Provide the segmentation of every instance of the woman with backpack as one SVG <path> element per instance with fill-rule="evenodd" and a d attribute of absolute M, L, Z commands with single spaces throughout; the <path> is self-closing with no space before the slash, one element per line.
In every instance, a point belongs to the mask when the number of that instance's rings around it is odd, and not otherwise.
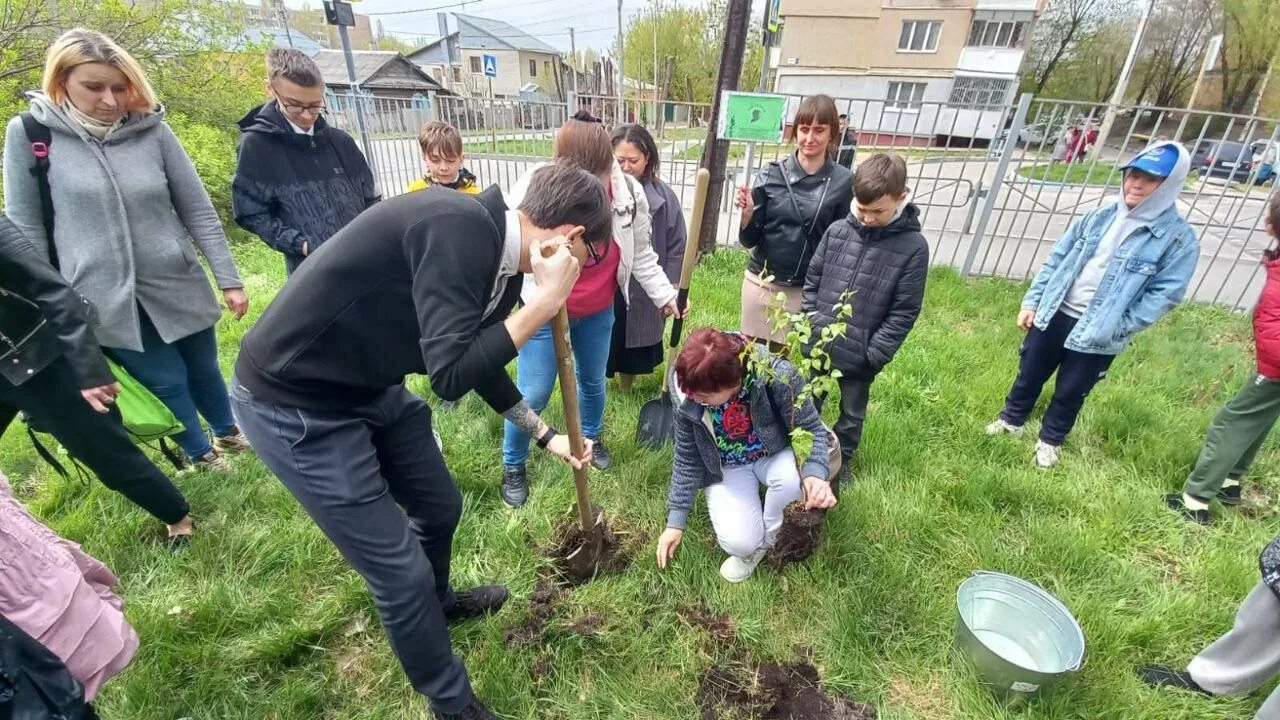
<path fill-rule="evenodd" d="M 74 458 L 85 463 L 108 486 L 167 524 L 169 541 L 175 545 L 185 542 L 194 530 L 187 501 L 167 476 L 135 445 L 123 425 L 115 401 L 120 389 L 92 334 L 93 306 L 73 292 L 61 275 L 44 260 L 10 220 L 0 214 L 0 434 L 19 410 L 27 414 L 31 425 L 51 433 Z"/>
<path fill-rule="evenodd" d="M 754 340 L 779 344 L 785 339 L 785 331 L 774 328 L 770 315 L 778 294 L 784 294 L 786 313 L 800 313 L 803 286 L 810 261 L 829 225 L 849 215 L 853 199 L 853 171 L 833 161 L 840 142 L 838 110 L 833 100 L 824 94 L 807 97 L 800 103 L 793 121 L 796 152 L 763 167 L 756 175 L 754 188 L 739 187 L 736 204 L 741 210 L 739 243 L 751 252 L 741 295 L 741 331 Z"/>
<path fill-rule="evenodd" d="M 4 194 L 6 214 L 81 295 L 97 307 L 100 323 L 95 329 L 98 342 L 132 375 L 169 407 L 186 430 L 174 437 L 197 469 L 226 469 L 221 453 L 248 450 L 247 442 L 236 427 L 218 360 L 214 327 L 222 313 L 191 239 L 208 261 L 228 309 L 238 320 L 247 311 L 248 301 L 216 213 L 192 163 L 169 126 L 138 63 L 110 39 L 94 31 L 75 29 L 61 35 L 47 51 L 41 91 L 31 95 L 30 110 L 9 122 L 5 137 Z M 216 435 L 212 444 L 201 427 L 202 415 Z"/>
<path fill-rule="evenodd" d="M 649 205 L 643 186 L 621 170 L 614 158 L 610 137 L 600 120 L 581 110 L 559 128 L 554 139 L 554 162 L 569 162 L 594 174 L 606 188 L 612 203 L 614 237 L 603 253 L 593 252 L 584 264 L 567 303 L 584 435 L 594 443 L 593 466 L 603 470 L 613 465 L 611 455 L 600 440 L 606 397 L 605 380 L 615 317 L 614 296 L 620 291 L 628 304 L 633 277 L 650 301 L 668 317 L 677 313 L 677 291 L 664 273 L 650 242 L 652 230 Z M 558 377 L 551 328 L 547 323 L 518 351 L 517 386 L 532 408 L 539 413 L 546 407 Z M 501 496 L 509 506 L 519 507 L 527 501 L 529 490 L 525 463 L 531 438 L 509 421 L 505 423 L 503 454 L 504 469 Z M 517 207 L 526 194 L 532 176 L 542 165 L 537 165 L 517 181 L 505 198 L 509 207 Z M 526 295 L 532 292 L 535 280 L 528 274 L 524 286 Z"/>

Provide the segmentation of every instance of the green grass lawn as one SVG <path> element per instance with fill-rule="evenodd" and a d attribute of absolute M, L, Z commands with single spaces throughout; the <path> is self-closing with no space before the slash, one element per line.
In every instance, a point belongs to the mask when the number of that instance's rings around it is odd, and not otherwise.
<path fill-rule="evenodd" d="M 1194 459 L 1206 422 L 1252 370 L 1248 320 L 1215 307 L 1185 306 L 1136 341 L 1093 394 L 1055 472 L 1032 467 L 1033 437 L 987 439 L 981 427 L 996 415 L 1014 372 L 1021 333 L 1013 325 L 1023 287 L 1000 279 L 964 282 L 950 270 L 934 270 L 920 324 L 874 388 L 854 487 L 829 516 L 824 545 L 815 557 L 780 574 L 765 568 L 739 587 L 718 578 L 719 552 L 700 499 L 673 568 L 658 571 L 651 550 L 663 523 L 671 454 L 639 449 L 633 441 L 638 408 L 658 392 L 657 378 L 646 378 L 627 396 L 611 385 L 605 436 L 617 457 L 613 471 L 592 474 L 595 497 L 641 549 L 629 570 L 566 592 L 537 643 L 509 644 L 503 635 L 526 620 L 529 595 L 548 561 L 542 552 L 574 500 L 571 475 L 563 466 L 538 456 L 531 465 L 533 500 L 517 512 L 499 501 L 501 424 L 474 396 L 436 419 L 466 507 L 453 552 L 456 583 L 507 582 L 515 596 L 499 615 L 453 628 L 454 649 L 468 664 L 476 690 L 506 719 L 693 719 L 700 673 L 732 658 L 789 660 L 806 647 L 829 685 L 879 707 L 885 720 L 1221 719 L 1251 717 L 1261 698 L 1217 700 L 1145 689 L 1132 673 L 1140 662 L 1181 663 L 1229 627 L 1238 603 L 1258 578 L 1256 555 L 1275 532 L 1280 453 L 1273 441 L 1260 456 L 1241 512 L 1221 512 L 1221 523 L 1208 529 L 1187 524 L 1163 509 L 1160 494 L 1178 487 Z M 0 463 L 35 513 L 113 568 L 143 644 L 131 667 L 105 687 L 98 706 L 104 719 L 378 720 L 426 717 L 391 653 L 364 587 L 280 484 L 252 457 L 236 458 L 232 474 L 181 477 L 200 525 L 192 546 L 175 556 L 163 549 L 160 524 L 100 485 L 64 481 L 36 462 L 23 433 L 14 428 L 0 441 Z M 956 586 L 978 568 L 1014 573 L 1054 591 L 1080 618 L 1089 643 L 1085 668 L 1051 696 L 1022 711 L 1003 709 L 951 661 Z M 694 279 L 692 326 L 736 327 L 743 254 L 723 252 L 704 259 Z M 235 248 L 257 316 L 283 278 L 279 256 L 254 243 Z M 728 646 L 684 619 L 681 611 L 703 602 L 733 623 L 737 640 Z M 248 320 L 221 325 L 222 360 L 228 372 Z M 590 633 L 576 632 L 572 622 L 595 612 L 600 624 Z"/>
<path fill-rule="evenodd" d="M 553 150 L 552 138 L 498 140 L 496 144 L 490 141 L 487 136 L 472 136 L 464 139 L 464 148 L 468 153 L 536 157 L 551 157 Z"/>
<path fill-rule="evenodd" d="M 1074 184 L 1119 186 L 1121 179 L 1121 173 L 1118 167 L 1109 162 L 1100 160 L 1071 163 L 1061 163 L 1022 166 L 1018 170 L 1019 176 L 1038 181 Z"/>

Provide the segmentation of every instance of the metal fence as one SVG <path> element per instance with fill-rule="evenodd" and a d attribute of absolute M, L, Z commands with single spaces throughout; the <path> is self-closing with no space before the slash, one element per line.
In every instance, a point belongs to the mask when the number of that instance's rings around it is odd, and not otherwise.
<path fill-rule="evenodd" d="M 1013 102 L 984 104 L 993 94 L 942 103 L 860 98 L 836 98 L 837 106 L 856 130 L 858 159 L 874 152 L 896 152 L 907 159 L 912 200 L 920 207 L 933 262 L 976 274 L 1025 279 L 1032 276 L 1071 221 L 1116 196 L 1121 176 L 1115 167 L 1158 137 L 1182 141 L 1193 154 L 1193 176 L 1180 197 L 1179 208 L 1200 234 L 1202 256 L 1188 295 L 1242 309 L 1252 305 L 1263 280 L 1258 261 L 1268 242 L 1263 219 L 1267 199 L 1274 191 L 1280 123 L 1273 119 L 1147 107 L 1117 106 L 1109 140 L 1099 151 L 1068 162 L 1059 143 L 1067 123 L 1086 129 L 1102 121 L 1107 106 L 1023 97 Z M 462 131 L 468 167 L 485 183 L 509 188 L 531 165 L 551 157 L 553 132 L 569 114 L 568 104 L 468 98 L 434 98 L 430 104 L 367 97 L 372 163 L 385 196 L 397 195 L 423 171 L 416 136 L 423 121 L 448 120 Z M 660 151 L 660 174 L 690 211 L 695 176 L 707 136 L 708 105 L 580 96 L 575 102 L 612 125 L 619 121 L 644 123 L 654 135 Z M 787 140 L 779 144 L 731 144 L 724 195 L 716 199 L 720 210 L 719 243 L 736 243 L 737 211 L 731 204 L 733 186 L 749 181 L 758 165 L 779 159 L 795 150 Z M 329 115 L 334 124 L 354 133 L 356 125 L 350 97 Z"/>

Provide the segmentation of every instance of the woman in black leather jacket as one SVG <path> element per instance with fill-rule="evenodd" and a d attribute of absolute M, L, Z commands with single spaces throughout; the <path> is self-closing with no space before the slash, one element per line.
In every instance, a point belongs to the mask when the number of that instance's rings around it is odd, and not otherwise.
<path fill-rule="evenodd" d="M 7 217 L 0 217 L 0 433 L 20 410 L 28 414 L 34 424 L 50 431 L 72 456 L 86 464 L 110 488 L 122 494 L 168 525 L 170 542 L 180 543 L 192 534 L 193 525 L 187 501 L 170 479 L 133 443 L 113 403 L 120 390 L 93 335 L 92 326 L 95 313 L 88 301 L 78 296 Z"/>
<path fill-rule="evenodd" d="M 769 163 L 757 173 L 754 188 L 739 187 L 737 205 L 742 210 L 739 244 L 752 251 L 742 290 L 742 332 L 753 339 L 781 344 L 786 332 L 772 327 L 770 310 L 779 291 L 785 295 L 787 313 L 800 312 L 802 289 L 810 260 L 828 226 L 849 214 L 853 196 L 851 170 L 833 162 L 834 152 L 840 143 L 838 113 L 834 101 L 826 94 L 806 97 L 800 104 L 793 122 L 796 151 L 779 161 Z"/>

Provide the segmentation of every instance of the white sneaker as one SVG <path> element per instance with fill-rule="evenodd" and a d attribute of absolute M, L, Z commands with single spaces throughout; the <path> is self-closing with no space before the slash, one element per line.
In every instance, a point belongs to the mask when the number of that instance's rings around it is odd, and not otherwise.
<path fill-rule="evenodd" d="M 1060 457 L 1060 447 L 1048 444 L 1042 441 L 1038 441 L 1036 447 L 1036 463 L 1039 468 L 1044 469 L 1050 469 L 1054 467 L 1058 464 Z"/>
<path fill-rule="evenodd" d="M 751 576 L 761 560 L 767 552 L 767 548 L 763 547 L 745 557 L 730 556 L 721 564 L 720 573 L 724 579 L 732 583 L 739 583 L 745 581 Z"/>
<path fill-rule="evenodd" d="M 994 436 L 1006 433 L 1018 436 L 1022 434 L 1024 430 L 1024 426 L 1018 425 L 1013 425 L 999 418 L 986 426 L 985 431 L 987 435 Z"/>

